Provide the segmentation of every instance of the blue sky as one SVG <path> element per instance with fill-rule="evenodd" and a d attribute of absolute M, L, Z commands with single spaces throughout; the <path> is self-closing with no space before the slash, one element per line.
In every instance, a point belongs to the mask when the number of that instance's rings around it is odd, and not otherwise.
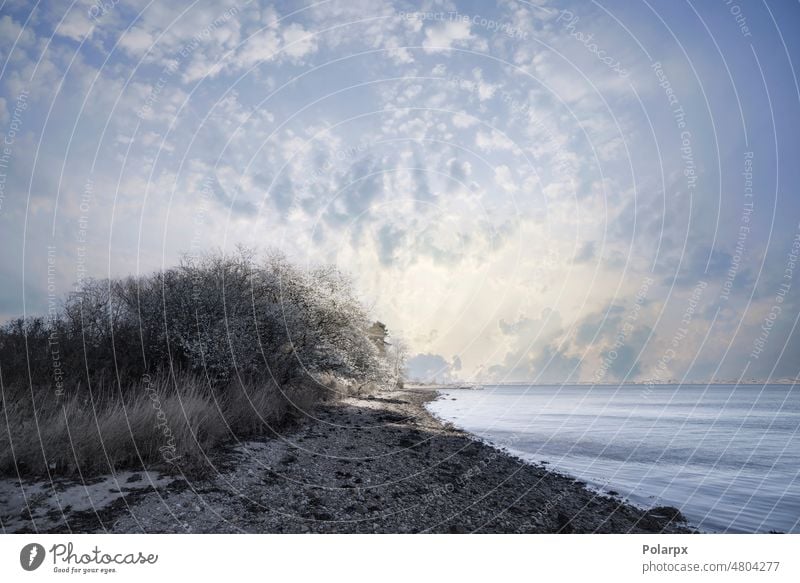
<path fill-rule="evenodd" d="M 181 253 L 235 247 L 280 248 L 298 263 L 333 262 L 352 275 L 366 304 L 410 345 L 417 372 L 470 379 L 561 381 L 756 379 L 795 377 L 800 367 L 798 271 L 790 255 L 800 230 L 799 164 L 800 92 L 794 65 L 799 62 L 800 5 L 792 2 L 367 2 L 107 2 L 4 2 L 0 19 L 0 121 L 6 149 L 0 153 L 1 317 L 44 313 L 50 296 L 69 292 L 82 277 L 122 276 L 176 264 Z"/>

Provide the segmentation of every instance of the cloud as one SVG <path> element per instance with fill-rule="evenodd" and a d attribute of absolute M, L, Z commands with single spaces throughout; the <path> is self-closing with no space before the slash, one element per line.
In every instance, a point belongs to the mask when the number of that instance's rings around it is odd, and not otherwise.
<path fill-rule="evenodd" d="M 329 226 L 349 229 L 355 243 L 360 242 L 360 236 L 369 218 L 373 204 L 383 193 L 383 177 L 375 159 L 368 155 L 354 163 L 342 177 L 340 182 L 341 188 L 334 198 L 330 199 L 324 210 L 323 217 Z"/>
<path fill-rule="evenodd" d="M 574 259 L 574 263 L 587 263 L 592 261 L 596 257 L 595 245 L 595 241 L 587 241 L 580 248 L 575 255 Z"/>
<path fill-rule="evenodd" d="M 709 124 L 729 114 L 730 100 L 713 100 L 714 116 L 696 115 L 707 106 L 668 35 L 655 31 L 652 41 L 687 110 L 699 180 L 696 192 L 689 192 L 675 126 L 661 88 L 640 52 L 602 11 L 582 8 L 580 26 L 632 73 L 624 83 L 546 12 L 520 3 L 481 5 L 481 17 L 515 26 L 529 35 L 526 40 L 459 19 L 446 22 L 398 17 L 404 6 L 387 0 L 319 3 L 298 7 L 261 1 L 222 0 L 185 6 L 177 3 L 114 4 L 91 30 L 86 1 L 71 7 L 42 3 L 29 21 L 26 4 L 11 2 L 0 17 L 0 55 L 8 65 L 0 84 L 0 121 L 7 132 L 13 119 L 17 132 L 2 201 L 3 236 L 30 250 L 51 241 L 61 249 L 73 249 L 83 187 L 91 169 L 96 188 L 89 218 L 98 276 L 110 265 L 122 274 L 169 261 L 185 249 L 193 233 L 193 205 L 205 179 L 213 178 L 201 240 L 210 247 L 237 242 L 284 246 L 291 255 L 334 261 L 355 276 L 377 315 L 392 314 L 392 329 L 407 329 L 415 351 L 424 356 L 452 355 L 450 373 L 472 374 L 482 365 L 499 377 L 557 380 L 557 374 L 590 376 L 609 354 L 631 299 L 630 281 L 656 273 L 651 304 L 609 366 L 609 379 L 631 372 L 645 377 L 670 340 L 697 279 L 710 282 L 692 332 L 671 365 L 677 375 L 697 356 L 696 371 L 712 372 L 731 343 L 722 371 L 727 375 L 746 360 L 783 276 L 785 247 L 764 249 L 794 230 L 798 201 L 781 194 L 772 172 L 757 172 L 760 197 L 728 303 L 718 303 L 718 291 L 734 261 L 737 231 L 741 220 L 741 141 L 736 124 Z M 798 332 L 790 330 L 799 306 L 787 299 L 763 356 L 751 365 L 751 374 L 789 373 L 797 360 Z M 744 84 L 742 102 L 755 148 L 770 120 L 761 96 Z M 779 159 L 759 147 L 757 168 L 780 168 L 780 184 L 794 184 L 791 142 L 780 136 Z M 688 39 L 710 95 L 731 85 Z M 1 300 L 9 311 L 17 299 L 20 265 L 5 262 L 0 271 L 16 287 Z M 663 305 L 665 311 L 651 343 L 638 361 L 635 357 Z M 42 287 L 26 277 L 28 308 L 41 303 Z M 733 78 L 752 78 L 753 71 L 731 61 Z M 27 109 L 14 113 L 20 91 L 30 91 Z M 721 312 L 703 350 L 699 346 L 718 307 Z M 474 6 L 458 2 L 445 8 L 466 15 Z M 62 281 L 73 281 L 74 264 L 63 265 Z M 735 154 L 716 159 L 716 141 Z M 336 156 L 357 144 L 368 144 L 354 155 Z M 166 237 L 140 237 L 140 232 L 165 232 Z M 486 57 L 453 49 L 484 50 Z M 313 71 L 311 61 L 330 63 Z M 765 255 L 768 269 L 756 275 Z"/>
<path fill-rule="evenodd" d="M 578 356 L 568 356 L 562 348 L 554 344 L 546 344 L 537 351 L 518 355 L 517 359 L 513 361 L 507 360 L 504 364 L 491 366 L 488 372 L 491 379 L 502 382 L 511 381 L 529 381 L 541 383 L 552 383 L 573 382 L 580 379 L 581 361 Z"/>
<path fill-rule="evenodd" d="M 277 213 L 278 217 L 285 218 L 290 211 L 295 201 L 295 195 L 297 187 L 286 173 L 283 173 L 273 182 L 262 175 L 257 175 L 257 183 L 265 188 L 269 188 L 269 192 L 265 192 L 265 198 L 271 203 L 273 208 Z"/>
<path fill-rule="evenodd" d="M 517 184 L 513 176 L 510 168 L 506 164 L 501 164 L 495 168 L 494 172 L 496 183 L 504 190 L 508 192 L 514 192 L 518 190 Z"/>
<path fill-rule="evenodd" d="M 471 28 L 471 22 L 460 19 L 458 20 L 447 21 L 440 24 L 425 27 L 425 38 L 423 42 L 423 46 L 428 49 L 435 50 L 443 50 L 451 48 L 455 45 L 459 45 L 472 39 Z"/>
<path fill-rule="evenodd" d="M 601 362 L 606 364 L 605 373 L 600 380 L 601 382 L 612 378 L 618 380 L 635 380 L 639 378 L 642 371 L 642 364 L 640 360 L 640 354 L 652 331 L 648 326 L 640 326 L 626 336 L 624 345 L 617 347 L 613 347 L 603 351 L 600 355 Z"/>
<path fill-rule="evenodd" d="M 552 383 L 573 382 L 579 380 L 581 375 L 581 359 L 576 356 L 568 356 L 561 347 L 553 344 L 544 347 L 539 354 L 529 361 L 530 372 L 527 378 L 542 383 Z"/>
<path fill-rule="evenodd" d="M 68 12 L 56 30 L 56 34 L 70 39 L 76 41 L 81 41 L 88 37 L 94 26 L 94 25 L 89 19 L 89 13 L 85 6 L 81 5 L 74 5 L 73 9 Z"/>
<path fill-rule="evenodd" d="M 500 132 L 496 130 L 485 131 L 480 129 L 476 134 L 475 141 L 476 146 L 482 150 L 489 152 L 500 151 L 513 151 L 516 147 L 514 143 Z"/>
<path fill-rule="evenodd" d="M 612 304 L 602 311 L 591 313 L 585 316 L 578 321 L 575 326 L 575 335 L 577 342 L 584 345 L 613 337 L 616 332 L 620 327 L 621 321 L 625 311 L 624 306 Z"/>
<path fill-rule="evenodd" d="M 459 112 L 453 115 L 452 122 L 455 127 L 459 129 L 463 129 L 471 127 L 477 124 L 478 120 L 473 116 L 470 115 L 465 112 Z"/>
<path fill-rule="evenodd" d="M 436 354 L 425 353 L 421 354 L 417 354 L 408 359 L 406 366 L 407 374 L 409 379 L 420 382 L 449 382 L 451 379 L 451 365 L 443 356 Z"/>
<path fill-rule="evenodd" d="M 280 45 L 280 39 L 276 30 L 270 28 L 261 30 L 249 37 L 244 44 L 231 59 L 228 66 L 228 71 L 245 70 L 250 68 L 258 63 L 272 60 L 278 52 Z"/>
<path fill-rule="evenodd" d="M 122 35 L 119 41 L 119 46 L 133 57 L 140 58 L 154 45 L 154 36 L 143 27 L 134 27 Z"/>
<path fill-rule="evenodd" d="M 539 318 L 522 317 L 513 322 L 499 321 L 498 325 L 508 348 L 501 363 L 489 367 L 488 374 L 495 381 L 516 381 L 537 379 L 543 382 L 553 382 L 558 375 L 566 372 L 567 377 L 578 377 L 580 359 L 568 356 L 563 348 L 556 340 L 564 335 L 560 313 L 549 309 L 544 309 Z"/>
<path fill-rule="evenodd" d="M 452 181 L 448 183 L 448 190 L 452 192 L 453 191 L 466 186 L 465 183 L 472 173 L 472 165 L 467 161 L 461 161 L 455 158 L 452 158 L 447 161 L 447 170 L 452 179 Z"/>
<path fill-rule="evenodd" d="M 317 51 L 318 45 L 314 33 L 307 30 L 301 25 L 293 22 L 282 30 L 283 45 L 285 53 L 290 57 L 298 60 Z"/>
<path fill-rule="evenodd" d="M 755 283 L 755 279 L 751 269 L 746 265 L 736 261 L 731 253 L 722 250 L 712 249 L 707 245 L 698 245 L 689 251 L 682 259 L 680 269 L 676 274 L 673 269 L 669 270 L 664 280 L 670 281 L 674 277 L 677 285 L 688 286 L 694 286 L 699 280 L 712 281 L 720 283 L 727 278 L 730 270 L 735 270 L 735 276 L 732 283 L 731 290 L 752 290 Z"/>
<path fill-rule="evenodd" d="M 396 228 L 389 224 L 385 224 L 378 230 L 378 253 L 381 264 L 385 266 L 390 266 L 394 263 L 396 250 L 401 247 L 405 234 L 402 230 Z"/>

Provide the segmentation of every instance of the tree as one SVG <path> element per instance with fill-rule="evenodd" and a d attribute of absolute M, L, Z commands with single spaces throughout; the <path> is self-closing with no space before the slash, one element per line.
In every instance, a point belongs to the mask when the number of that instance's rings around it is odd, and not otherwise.
<path fill-rule="evenodd" d="M 382 356 L 386 356 L 386 348 L 389 343 L 386 340 L 389 334 L 386 325 L 379 321 L 375 321 L 367 330 L 367 334 L 372 342 L 375 344 Z"/>

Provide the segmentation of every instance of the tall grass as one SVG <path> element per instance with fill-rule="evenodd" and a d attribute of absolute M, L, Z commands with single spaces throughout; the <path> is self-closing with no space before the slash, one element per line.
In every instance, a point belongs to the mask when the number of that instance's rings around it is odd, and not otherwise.
<path fill-rule="evenodd" d="M 258 263 L 250 252 L 233 256 L 215 254 L 183 261 L 178 267 L 142 277 L 87 282 L 80 292 L 67 297 L 58 311 L 48 317 L 13 321 L 0 328 L 0 473 L 23 475 L 101 473 L 114 469 L 173 467 L 191 471 L 206 467 L 210 450 L 233 438 L 274 433 L 289 420 L 303 415 L 315 403 L 369 383 L 394 383 L 382 340 L 369 336 L 370 321 L 345 276 L 328 266 L 302 271 L 275 254 Z"/>
<path fill-rule="evenodd" d="M 204 468 L 214 447 L 233 439 L 256 435 L 273 435 L 290 419 L 299 417 L 320 399 L 326 397 L 325 389 L 316 382 L 284 389 L 269 381 L 230 384 L 224 391 L 214 390 L 207 381 L 194 374 L 182 374 L 172 378 L 164 374 L 130 388 L 122 395 L 115 395 L 110 387 L 101 385 L 85 391 L 76 391 L 67 398 L 56 399 L 41 389 L 27 399 L 20 395 L 12 402 L 4 401 L 4 431 L 0 436 L 0 472 L 7 474 L 33 475 L 82 473 L 91 475 L 123 468 L 179 468 L 186 472 Z"/>

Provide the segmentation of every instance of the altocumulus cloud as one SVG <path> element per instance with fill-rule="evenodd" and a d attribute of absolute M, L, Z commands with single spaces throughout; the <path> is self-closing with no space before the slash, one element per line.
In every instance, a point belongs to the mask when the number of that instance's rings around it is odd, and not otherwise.
<path fill-rule="evenodd" d="M 788 57 L 800 63 L 794 44 L 780 41 L 798 36 L 798 6 L 748 7 L 756 59 L 724 57 L 715 47 L 740 46 L 739 32 L 711 6 L 666 5 L 657 7 L 665 22 L 698 22 L 696 9 L 714 36 L 667 29 L 652 13 L 555 2 L 506 2 L 483 6 L 456 0 L 440 19 L 414 16 L 402 2 L 325 2 L 301 6 L 287 2 L 202 1 L 189 5 L 164 2 L 115 3 L 97 13 L 92 2 L 5 5 L 0 20 L 0 52 L 6 65 L 0 81 L 0 121 L 9 152 L 4 155 L 0 227 L 7 252 L 0 258 L 2 317 L 45 312 L 48 299 L 47 248 L 55 248 L 54 284 L 60 294 L 70 290 L 82 270 L 95 277 L 127 275 L 175 263 L 182 252 L 235 246 L 278 247 L 300 262 L 334 262 L 351 274 L 378 316 L 412 344 L 414 374 L 470 378 L 480 371 L 497 379 L 590 380 L 602 365 L 645 277 L 655 279 L 642 312 L 607 371 L 610 378 L 647 378 L 672 338 L 697 280 L 709 285 L 669 368 L 677 378 L 736 377 L 775 301 L 800 208 L 789 188 L 800 181 L 799 134 L 780 129 L 800 126 L 800 113 Z M 796 375 L 798 305 L 793 288 L 751 373 L 759 378 Z M 622 79 L 556 22 L 562 8 L 574 13 L 595 44 L 629 73 Z M 81 206 L 88 184 L 93 184 L 91 204 Z M 633 39 L 628 32 L 645 28 L 648 38 Z"/>

